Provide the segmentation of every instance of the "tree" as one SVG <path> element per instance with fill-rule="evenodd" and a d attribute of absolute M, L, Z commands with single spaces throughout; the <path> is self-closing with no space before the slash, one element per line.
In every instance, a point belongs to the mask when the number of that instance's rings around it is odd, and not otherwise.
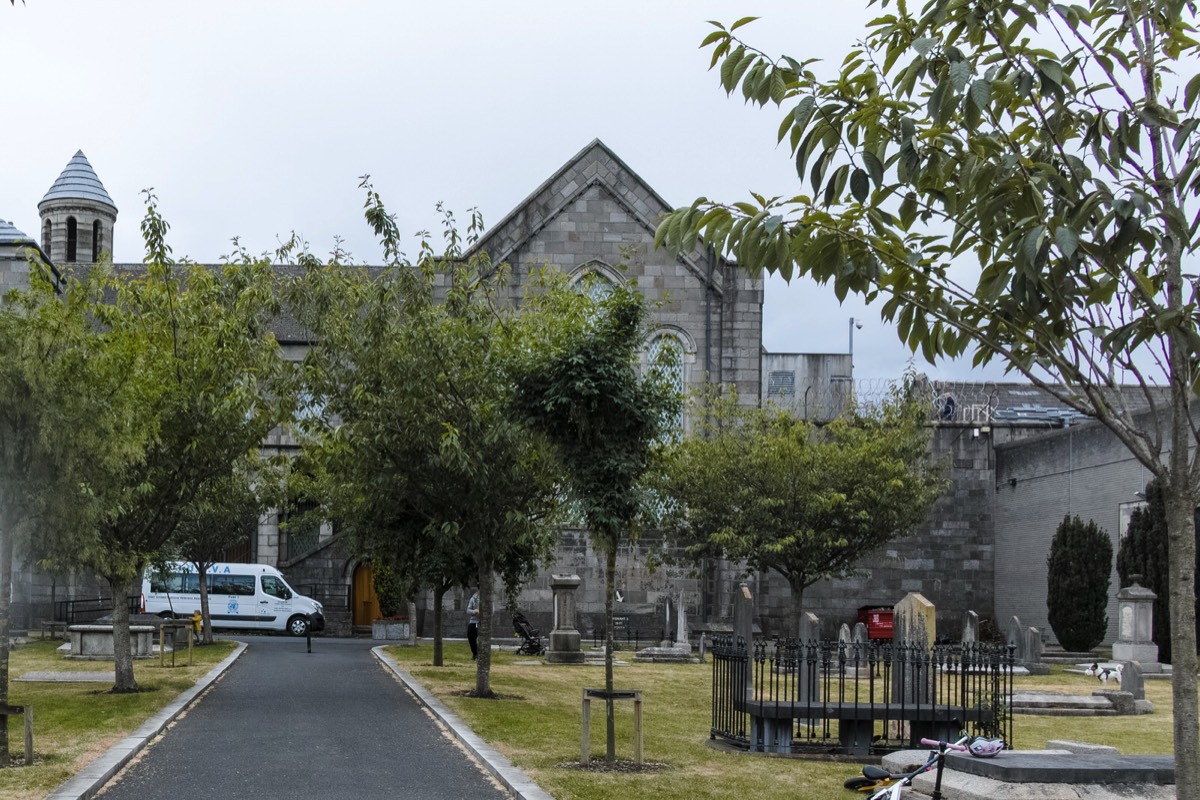
<path fill-rule="evenodd" d="M 367 220 L 381 240 L 387 264 L 379 274 L 368 275 L 345 268 L 337 254 L 325 265 L 308 260 L 305 272 L 289 290 L 290 303 L 315 338 L 304 364 L 306 391 L 321 409 L 305 423 L 305 455 L 314 465 L 330 513 L 351 531 L 358 554 L 390 566 L 403 582 L 434 587 L 437 604 L 449 583 L 469 580 L 478 587 L 481 600 L 475 696 L 490 696 L 492 602 L 496 574 L 512 596 L 533 576 L 556 540 L 557 479 L 545 443 L 514 422 L 508 406 L 513 387 L 504 370 L 507 353 L 524 347 L 512 322 L 518 311 L 508 299 L 509 270 L 482 257 L 460 258 L 458 232 L 450 215 L 446 217 L 447 253 L 438 257 L 426 241 L 415 265 L 400 254 L 397 225 L 367 181 Z M 468 232 L 474 237 L 482 227 L 476 216 Z"/>
<path fill-rule="evenodd" d="M 271 500 L 275 495 L 270 486 L 278 481 L 277 469 L 257 458 L 257 453 L 250 452 L 228 472 L 207 481 L 180 514 L 179 521 L 167 548 L 197 569 L 204 644 L 213 644 L 213 631 L 208 592 L 208 572 L 213 565 L 222 561 L 229 549 L 256 532 L 260 516 L 272 505 Z"/>
<path fill-rule="evenodd" d="M 1106 612 L 1113 554 L 1111 538 L 1090 519 L 1086 524 L 1079 518 L 1067 515 L 1060 524 L 1052 541 L 1047 563 L 1047 593 L 1048 621 L 1063 648 L 1069 651 L 1086 652 L 1099 645 L 1104 639 L 1108 622 Z"/>
<path fill-rule="evenodd" d="M 273 290 L 273 271 L 268 261 L 241 253 L 221 268 L 175 263 L 164 238 L 169 227 L 157 212 L 155 197 L 150 194 L 142 229 L 147 249 L 145 273 L 112 276 L 110 292 L 87 310 L 97 322 L 100 346 L 126 366 L 123 375 L 137 401 L 137 416 L 150 430 L 143 450 L 119 471 L 90 467 L 83 482 L 100 509 L 91 525 L 77 527 L 58 544 L 60 559 L 89 568 L 110 584 L 113 601 L 115 692 L 137 691 L 129 635 L 129 608 L 126 599 L 146 564 L 169 540 L 186 511 L 210 483 L 229 476 L 236 464 L 257 448 L 291 402 L 282 380 L 287 372 L 269 325 L 278 307 Z"/>
<path fill-rule="evenodd" d="M 1200 353 L 1196 298 L 1181 264 L 1197 246 L 1200 143 L 1196 105 L 1200 82 L 1191 65 L 1200 48 L 1194 37 L 1195 1 L 1053 3 L 1049 2 L 930 0 L 918 12 L 889 0 L 872 0 L 882 11 L 833 77 L 817 78 L 811 61 L 770 57 L 739 40 L 747 18 L 715 29 L 705 40 L 726 91 L 785 109 L 779 129 L 812 193 L 727 205 L 701 200 L 666 217 L 657 239 L 684 249 L 703 239 L 751 270 L 767 267 L 786 278 L 800 273 L 831 284 L 840 298 L 851 292 L 883 300 L 882 317 L 894 321 L 903 340 L 931 360 L 973 350 L 976 365 L 997 359 L 1065 404 L 1103 423 L 1163 486 L 1170 542 L 1174 720 L 1179 797 L 1200 798 L 1193 512 L 1200 497 L 1198 429 L 1190 414 Z M 1133 403 L 1122 382 L 1141 389 L 1141 403 Z"/>
<path fill-rule="evenodd" d="M 644 340 L 646 312 L 643 298 L 632 287 L 618 286 L 596 304 L 582 294 L 552 293 L 540 299 L 540 306 L 563 316 L 538 346 L 516 354 L 514 407 L 530 429 L 546 436 L 554 446 L 566 475 L 567 486 L 586 523 L 593 542 L 605 556 L 605 613 L 606 757 L 610 766 L 616 760 L 613 697 L 613 608 L 617 549 L 623 536 L 633 533 L 647 497 L 641 482 L 651 462 L 652 452 L 677 412 L 681 401 L 654 369 L 644 378 L 638 374 L 637 358 Z"/>
<path fill-rule="evenodd" d="M 85 520 L 94 509 L 89 493 L 78 489 L 84 466 L 116 471 L 140 450 L 145 432 L 135 416 L 136 398 L 125 379 L 123 367 L 100 349 L 86 312 L 97 297 L 97 284 L 70 279 L 58 295 L 48 265 L 31 255 L 29 288 L 9 293 L 0 304 L 0 608 L 0 705 L 8 703 L 12 565 L 19 539 L 30 550 L 34 540 L 49 536 L 57 519 Z M 9 764 L 7 731 L 0 730 L 0 768 Z"/>
<path fill-rule="evenodd" d="M 1134 511 L 1118 548 L 1116 564 L 1122 587 L 1136 582 L 1157 594 L 1154 604 L 1153 640 L 1158 644 L 1159 660 L 1165 663 L 1172 663 L 1170 628 L 1170 596 L 1168 584 L 1169 567 L 1166 510 L 1162 491 L 1157 481 L 1150 481 L 1145 490 L 1146 505 Z M 1200 614 L 1197 618 L 1198 635 L 1200 633 Z"/>
<path fill-rule="evenodd" d="M 702 398 L 693 435 L 677 444 L 665 459 L 663 494 L 673 499 L 679 513 L 668 516 L 677 538 L 697 556 L 723 555 L 756 571 L 775 570 L 789 582 L 793 605 L 792 636 L 799 630 L 804 590 L 819 580 L 847 576 L 861 559 L 891 540 L 911 534 L 924 519 L 945 486 L 938 469 L 928 460 L 928 405 L 892 400 L 871 411 L 852 408 L 825 426 L 809 423 L 778 407 L 750 408 L 739 405 L 736 396 L 710 394 Z"/>

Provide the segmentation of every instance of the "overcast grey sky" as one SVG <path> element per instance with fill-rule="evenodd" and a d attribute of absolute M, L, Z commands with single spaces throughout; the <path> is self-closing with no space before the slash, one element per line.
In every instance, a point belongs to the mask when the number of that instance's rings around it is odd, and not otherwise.
<path fill-rule="evenodd" d="M 119 208 L 114 257 L 119 261 L 140 261 L 141 189 L 155 188 L 176 255 L 215 261 L 237 235 L 252 251 L 266 251 L 295 229 L 321 254 L 341 235 L 358 262 L 379 261 L 379 252 L 362 220 L 358 176 L 368 173 L 405 230 L 436 227 L 435 203 L 442 200 L 462 217 L 474 205 L 494 224 L 591 139 L 601 138 L 671 204 L 686 205 L 698 196 L 742 200 L 751 189 L 767 195 L 795 193 L 798 185 L 786 148 L 774 147 L 778 111 L 753 109 L 725 96 L 698 45 L 709 29 L 705 21 L 761 15 L 745 34 L 765 50 L 826 59 L 833 69 L 870 19 L 865 0 L 792 0 L 788 2 L 446 2 L 244 2 L 168 3 L 161 0 L 28 0 L 14 8 L 0 2 L 0 54 L 7 119 L 1 129 L 0 216 L 32 236 L 38 232 L 37 203 L 77 149 L 83 150 Z M 768 280 L 763 344 L 773 352 L 846 352 L 850 317 L 864 321 L 853 342 L 857 378 L 898 378 L 910 355 L 873 309 L 853 299 L 840 306 L 831 291 L 809 283 Z M 943 379 L 999 380 L 1002 369 L 971 373 L 967 364 L 922 365 L 917 367 Z"/>

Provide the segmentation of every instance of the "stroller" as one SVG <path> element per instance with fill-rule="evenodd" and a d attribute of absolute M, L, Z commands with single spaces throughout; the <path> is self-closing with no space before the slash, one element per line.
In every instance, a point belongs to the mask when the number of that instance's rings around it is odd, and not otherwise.
<path fill-rule="evenodd" d="M 514 614 L 513 621 L 515 635 L 521 638 L 522 642 L 516 653 L 520 655 L 527 655 L 538 656 L 543 654 L 547 648 L 539 631 L 533 628 L 523 614 L 518 612 Z"/>

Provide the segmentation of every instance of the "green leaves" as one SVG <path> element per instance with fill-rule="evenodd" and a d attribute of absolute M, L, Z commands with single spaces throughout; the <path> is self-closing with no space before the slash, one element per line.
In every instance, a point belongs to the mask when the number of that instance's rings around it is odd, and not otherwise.
<path fill-rule="evenodd" d="M 718 395 L 714 391 L 699 399 L 696 417 L 703 427 L 666 453 L 661 490 L 678 499 L 680 514 L 671 521 L 673 536 L 698 558 L 720 553 L 734 560 L 746 560 L 753 570 L 775 569 L 787 578 L 796 596 L 820 578 L 845 576 L 861 557 L 890 540 L 907 534 L 921 520 L 942 489 L 938 470 L 925 460 L 926 433 L 914 408 L 891 402 L 859 417 L 851 407 L 837 420 L 820 428 L 773 407 L 762 409 L 741 404 L 735 394 Z"/>
<path fill-rule="evenodd" d="M 790 71 L 777 136 L 790 146 L 806 194 L 768 203 L 724 204 L 703 200 L 665 217 L 656 240 L 672 248 L 711 244 L 752 272 L 764 268 L 790 279 L 796 273 L 833 283 L 836 295 L 897 293 L 892 313 L 901 323 L 904 341 L 932 359 L 959 353 L 973 341 L 983 362 L 995 356 L 1026 370 L 1038 363 L 1058 365 L 1057 379 L 1070 382 L 1108 379 L 1110 363 L 1129 363 L 1132 348 L 1144 362 L 1166 364 L 1166 341 L 1188 350 L 1187 361 L 1200 363 L 1190 332 L 1200 320 L 1200 301 L 1176 296 L 1178 308 L 1168 309 L 1168 275 L 1182 273 L 1181 260 L 1200 246 L 1200 116 L 1194 113 L 1200 82 L 1186 58 L 1198 53 L 1191 5 L 1158 9 L 1163 21 L 1141 27 L 1140 10 L 1101 0 L 1084 4 L 1026 4 L 1004 1 L 983 12 L 971 3 L 929 3 L 917 13 L 902 5 L 872 21 L 863 43 L 849 50 L 836 69 L 818 77 L 811 64 L 761 53 L 728 28 L 706 41 L 722 64 L 723 87 L 756 102 L 779 101 L 770 84 L 775 64 Z M 1063 350 L 1089 353 L 1088 358 L 1060 358 Z"/>

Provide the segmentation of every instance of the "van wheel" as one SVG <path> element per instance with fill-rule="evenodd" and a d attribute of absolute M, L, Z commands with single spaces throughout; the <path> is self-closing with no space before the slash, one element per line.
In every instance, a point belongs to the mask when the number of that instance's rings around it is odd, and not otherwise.
<path fill-rule="evenodd" d="M 290 635 L 298 637 L 307 635 L 310 625 L 309 621 L 306 617 L 297 615 L 293 617 L 288 621 L 287 630 Z"/>
<path fill-rule="evenodd" d="M 163 611 L 158 615 L 161 619 L 166 620 L 172 620 L 176 617 L 172 612 L 168 611 Z"/>

